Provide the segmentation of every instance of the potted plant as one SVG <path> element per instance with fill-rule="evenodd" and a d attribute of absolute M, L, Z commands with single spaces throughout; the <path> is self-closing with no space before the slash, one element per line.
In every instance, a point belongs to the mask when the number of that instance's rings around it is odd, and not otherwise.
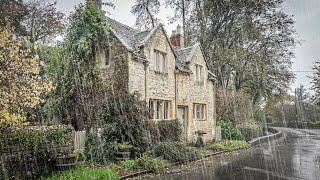
<path fill-rule="evenodd" d="M 117 153 L 115 154 L 117 154 L 116 159 L 119 161 L 126 160 L 130 158 L 132 147 L 133 149 L 133 146 L 126 142 L 122 143 L 118 143 L 116 146 Z"/>

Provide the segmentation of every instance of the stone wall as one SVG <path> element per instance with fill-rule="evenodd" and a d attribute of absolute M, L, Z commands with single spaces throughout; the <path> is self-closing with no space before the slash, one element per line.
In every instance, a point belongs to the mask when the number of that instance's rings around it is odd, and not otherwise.
<path fill-rule="evenodd" d="M 200 130 L 205 132 L 204 138 L 205 142 L 214 138 L 215 138 L 215 107 L 214 98 L 215 92 L 213 82 L 208 79 L 208 70 L 205 63 L 204 58 L 199 47 L 188 66 L 192 72 L 191 74 L 181 73 L 177 74 L 177 104 L 180 106 L 186 106 L 188 109 L 187 135 L 187 141 L 194 141 L 197 137 L 196 132 Z M 193 119 L 193 104 L 195 103 L 206 104 L 206 113 L 207 115 L 206 120 L 197 120 Z M 196 82 L 196 68 L 195 64 L 203 66 L 204 70 L 204 81 L 203 86 Z"/>
<path fill-rule="evenodd" d="M 145 84 L 146 80 L 145 75 L 145 63 L 138 59 L 133 57 L 130 54 L 129 59 L 129 85 L 128 83 L 129 91 L 130 93 L 137 92 L 140 94 L 142 99 L 146 99 L 145 94 Z"/>
<path fill-rule="evenodd" d="M 97 61 L 98 61 L 102 77 L 106 80 L 106 83 L 111 86 L 108 86 L 115 92 L 127 92 L 128 90 L 129 72 L 128 59 L 130 55 L 130 53 L 115 36 L 111 33 L 110 32 L 109 41 L 109 59 L 109 65 L 107 66 L 103 65 L 104 51 L 100 50 Z"/>
<path fill-rule="evenodd" d="M 176 113 L 175 106 L 176 108 L 175 97 L 175 56 L 165 35 L 160 26 L 156 31 L 153 37 L 151 37 L 144 47 L 144 53 L 148 60 L 147 72 L 146 75 L 147 83 L 146 100 L 148 103 L 149 99 L 157 99 L 168 100 L 171 102 L 169 115 L 171 120 L 176 118 Z M 165 69 L 166 69 L 164 73 L 160 73 L 155 71 L 155 63 L 153 58 L 151 58 L 151 53 L 154 49 L 166 53 L 165 58 Z"/>

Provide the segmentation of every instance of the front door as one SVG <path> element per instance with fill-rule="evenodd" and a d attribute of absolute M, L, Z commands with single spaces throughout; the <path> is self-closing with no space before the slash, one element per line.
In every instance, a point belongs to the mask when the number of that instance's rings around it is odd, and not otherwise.
<path fill-rule="evenodd" d="M 182 126 L 182 139 L 185 140 L 186 140 L 187 136 L 187 128 L 188 112 L 188 107 L 184 106 L 178 106 L 178 119 L 180 123 Z"/>

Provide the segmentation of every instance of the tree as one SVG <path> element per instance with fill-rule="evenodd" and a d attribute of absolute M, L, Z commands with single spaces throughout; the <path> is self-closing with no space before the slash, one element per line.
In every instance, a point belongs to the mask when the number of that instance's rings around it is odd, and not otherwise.
<path fill-rule="evenodd" d="M 156 23 L 159 21 L 156 17 L 156 16 L 159 12 L 160 4 L 159 0 L 136 0 L 131 10 L 131 14 L 132 12 L 136 17 L 137 15 L 136 21 L 136 25 L 140 28 L 146 29 L 155 27 Z"/>
<path fill-rule="evenodd" d="M 42 59 L 47 59 L 46 72 L 55 84 L 57 88 L 53 90 L 47 105 L 49 117 L 53 119 L 57 119 L 67 123 L 71 123 L 77 130 L 81 130 L 85 128 L 90 128 L 91 125 L 99 123 L 100 112 L 101 106 L 105 100 L 105 94 L 106 88 L 103 80 L 99 74 L 99 70 L 96 64 L 96 60 L 95 55 L 99 48 L 108 48 L 108 29 L 106 18 L 102 9 L 90 0 L 86 5 L 80 4 L 75 10 L 69 18 L 70 24 L 66 31 L 66 37 L 63 43 L 53 48 L 50 48 L 41 53 Z M 45 52 L 48 50 L 50 53 Z"/>
<path fill-rule="evenodd" d="M 319 100 L 320 92 L 320 63 L 318 60 L 313 66 L 312 68 L 314 72 L 312 77 L 311 78 L 312 90 L 316 91 L 315 92 L 315 94 L 313 98 L 316 104 L 320 104 L 320 98 Z"/>
<path fill-rule="evenodd" d="M 50 83 L 43 77 L 39 76 L 39 60 L 37 56 L 34 56 L 32 47 L 31 47 L 21 39 L 14 39 L 12 30 L 10 29 L 10 25 L 4 27 L 0 27 L 0 103 L 0 125 L 18 125 L 26 121 L 26 108 L 33 107 L 40 103 L 43 99 L 39 98 L 42 94 L 48 91 L 52 88 Z"/>
<path fill-rule="evenodd" d="M 27 13 L 27 8 L 25 4 L 24 4 L 22 0 L 1 0 L 0 3 L 0 27 L 4 27 L 9 25 L 11 30 L 15 31 L 19 31 L 24 30 L 24 28 L 21 24 L 21 22 L 28 12 Z"/>
<path fill-rule="evenodd" d="M 54 37 L 58 34 L 62 32 L 62 31 L 65 26 L 64 18 L 64 14 L 56 9 L 56 2 L 51 3 L 49 2 L 45 2 L 41 0 L 33 0 L 27 2 L 26 5 L 28 13 L 23 19 L 22 24 L 24 26 L 24 30 L 19 32 L 20 35 L 24 36 L 29 38 L 29 40 L 32 44 L 37 43 L 42 43 L 47 41 Z"/>
<path fill-rule="evenodd" d="M 186 27 L 188 26 L 187 18 L 189 11 L 189 10 L 191 3 L 192 0 L 166 0 L 166 5 L 169 6 L 174 9 L 175 14 L 174 15 L 171 21 L 174 21 L 179 19 L 182 21 L 183 27 L 184 42 L 186 46 L 189 44 L 190 44 L 190 37 L 189 37 L 191 32 L 190 32 L 186 30 L 190 30 Z"/>
<path fill-rule="evenodd" d="M 194 0 L 191 5 L 192 9 L 188 19 L 190 23 L 190 31 L 195 32 L 192 34 L 193 40 L 199 40 L 211 70 L 217 75 L 217 85 L 224 89 L 234 89 L 237 91 L 244 90 L 251 95 L 254 103 L 258 103 L 261 97 L 278 91 L 287 89 L 292 81 L 293 75 L 289 70 L 291 66 L 294 48 L 297 42 L 295 38 L 294 21 L 282 11 L 278 8 L 283 1 L 281 0 L 235 0 L 231 1 L 227 0 Z"/>

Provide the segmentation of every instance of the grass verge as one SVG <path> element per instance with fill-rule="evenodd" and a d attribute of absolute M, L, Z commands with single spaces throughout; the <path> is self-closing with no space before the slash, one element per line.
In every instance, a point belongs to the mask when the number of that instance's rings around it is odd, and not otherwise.
<path fill-rule="evenodd" d="M 223 141 L 208 145 L 208 149 L 216 151 L 233 151 L 239 149 L 246 149 L 251 147 L 251 145 L 245 141 L 233 140 L 225 140 L 227 141 Z"/>

